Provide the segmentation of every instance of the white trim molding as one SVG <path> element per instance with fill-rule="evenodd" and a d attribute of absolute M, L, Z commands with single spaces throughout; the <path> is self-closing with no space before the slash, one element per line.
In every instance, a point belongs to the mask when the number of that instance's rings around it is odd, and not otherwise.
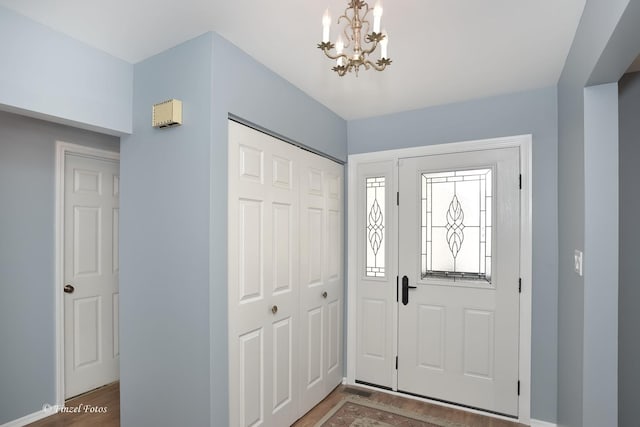
<path fill-rule="evenodd" d="M 531 419 L 530 426 L 533 427 L 557 427 L 558 425 L 554 423 L 544 421 L 533 419 Z"/>
<path fill-rule="evenodd" d="M 0 425 L 0 427 L 21 427 L 33 423 L 54 414 L 53 412 L 44 410 L 46 409 L 42 409 L 38 411 L 27 415 L 15 420 L 7 422 L 7 423 Z"/>
<path fill-rule="evenodd" d="M 120 153 L 85 146 L 56 140 L 55 163 L 55 278 L 54 282 L 55 308 L 55 314 L 56 376 L 55 380 L 56 388 L 55 405 L 63 406 L 65 401 L 64 351 L 64 297 L 62 291 L 64 284 L 64 200 L 65 154 L 72 154 L 101 159 L 120 160 Z M 46 412 L 42 418 L 52 414 Z"/>
<path fill-rule="evenodd" d="M 516 147 L 520 150 L 520 168 L 522 176 L 520 246 L 520 271 L 522 282 L 522 291 L 520 299 L 519 366 L 520 394 L 518 404 L 518 422 L 525 424 L 535 421 L 531 419 L 531 337 L 532 297 L 532 134 L 425 146 L 349 155 L 348 160 L 348 268 L 347 301 L 348 312 L 347 321 L 347 384 L 355 384 L 357 356 L 356 352 L 357 318 L 357 265 L 358 253 L 357 220 L 358 166 L 367 163 L 393 161 L 397 170 L 397 163 L 400 158 L 428 156 L 432 155 Z M 548 427 L 554 424 L 542 424 L 536 420 L 534 425 L 541 427 Z M 398 276 L 397 265 L 393 265 L 395 271 L 389 273 L 393 276 Z M 397 181 L 391 190 L 398 192 Z M 479 412 L 492 417 L 491 413 Z"/>

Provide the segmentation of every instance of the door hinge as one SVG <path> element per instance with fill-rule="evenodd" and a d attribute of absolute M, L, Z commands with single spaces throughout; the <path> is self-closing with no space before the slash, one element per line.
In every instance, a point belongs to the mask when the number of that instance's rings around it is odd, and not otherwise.
<path fill-rule="evenodd" d="M 523 279 L 519 278 L 519 293 L 523 292 L 522 291 L 522 280 Z"/>
<path fill-rule="evenodd" d="M 398 303 L 399 299 L 399 276 L 397 276 L 396 279 L 396 300 Z"/>
<path fill-rule="evenodd" d="M 395 368 L 397 371 L 398 367 L 398 356 L 396 356 L 395 361 Z"/>
<path fill-rule="evenodd" d="M 399 206 L 399 192 L 397 192 L 397 206 Z"/>
<path fill-rule="evenodd" d="M 517 395 L 520 396 L 520 382 L 518 379 L 517 386 Z"/>
<path fill-rule="evenodd" d="M 522 187 L 522 174 L 520 174 L 519 177 L 519 188 L 521 191 Z"/>

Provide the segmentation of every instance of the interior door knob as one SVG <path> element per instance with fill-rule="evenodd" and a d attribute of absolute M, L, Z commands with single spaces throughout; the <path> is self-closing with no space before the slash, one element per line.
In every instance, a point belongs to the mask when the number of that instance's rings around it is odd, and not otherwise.
<path fill-rule="evenodd" d="M 65 293 L 73 293 L 75 289 L 73 285 L 69 284 L 66 284 L 63 289 Z"/>
<path fill-rule="evenodd" d="M 277 305 L 273 305 L 271 309 L 272 313 L 275 314 L 277 313 L 278 309 Z"/>
<path fill-rule="evenodd" d="M 325 290 L 322 294 L 322 297 L 326 299 L 328 295 L 328 294 Z"/>

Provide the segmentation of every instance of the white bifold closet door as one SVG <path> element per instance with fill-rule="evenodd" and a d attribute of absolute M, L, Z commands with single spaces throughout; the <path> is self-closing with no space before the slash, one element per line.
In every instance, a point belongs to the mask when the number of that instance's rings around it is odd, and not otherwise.
<path fill-rule="evenodd" d="M 334 162 L 237 123 L 229 121 L 229 198 L 228 261 L 230 426 L 288 426 L 326 396 L 342 380 L 343 208 L 343 167 Z"/>

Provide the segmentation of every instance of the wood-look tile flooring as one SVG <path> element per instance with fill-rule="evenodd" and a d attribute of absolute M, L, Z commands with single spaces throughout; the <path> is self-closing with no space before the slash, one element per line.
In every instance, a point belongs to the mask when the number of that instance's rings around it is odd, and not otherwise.
<path fill-rule="evenodd" d="M 119 381 L 81 395 L 67 401 L 65 405 L 70 410 L 77 407 L 78 413 L 58 413 L 28 425 L 30 427 L 83 427 L 87 426 L 116 427 L 120 427 L 120 416 Z M 91 413 L 92 408 L 106 408 L 106 413 Z"/>
<path fill-rule="evenodd" d="M 458 423 L 472 427 L 525 427 L 518 423 L 470 413 L 468 412 L 427 403 L 408 398 L 396 396 L 380 391 L 375 391 L 358 387 L 340 385 L 331 394 L 295 423 L 292 427 L 312 427 L 320 420 L 337 404 L 346 397 L 355 395 L 348 390 L 357 390 L 369 393 L 368 400 L 396 407 L 411 412 L 439 418 L 446 421 Z M 120 410 L 119 391 L 119 384 L 117 382 L 67 401 L 66 406 L 70 408 L 81 408 L 80 413 L 59 413 L 38 421 L 29 425 L 29 427 L 82 427 L 89 426 L 112 427 L 119 427 Z M 107 407 L 107 412 L 103 414 L 87 413 L 82 410 L 87 407 Z"/>

